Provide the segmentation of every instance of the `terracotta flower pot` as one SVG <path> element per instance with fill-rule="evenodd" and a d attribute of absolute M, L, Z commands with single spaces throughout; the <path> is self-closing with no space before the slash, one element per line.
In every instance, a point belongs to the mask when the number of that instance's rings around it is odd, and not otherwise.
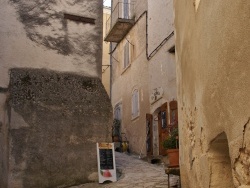
<path fill-rule="evenodd" d="M 178 167 L 179 165 L 179 149 L 168 149 L 167 152 L 168 157 L 169 161 L 169 167 Z"/>

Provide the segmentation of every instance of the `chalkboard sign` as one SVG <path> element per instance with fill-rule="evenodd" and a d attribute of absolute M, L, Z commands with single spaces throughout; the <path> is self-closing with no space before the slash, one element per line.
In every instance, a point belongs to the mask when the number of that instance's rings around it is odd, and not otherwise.
<path fill-rule="evenodd" d="M 115 157 L 114 148 L 114 144 L 112 143 L 97 143 L 97 153 L 98 165 L 99 183 L 102 183 L 106 181 L 113 181 L 113 182 L 117 181 L 116 174 Z"/>
<path fill-rule="evenodd" d="M 113 158 L 113 154 L 112 149 L 99 149 L 100 159 L 100 168 L 101 170 L 106 169 L 114 169 Z"/>

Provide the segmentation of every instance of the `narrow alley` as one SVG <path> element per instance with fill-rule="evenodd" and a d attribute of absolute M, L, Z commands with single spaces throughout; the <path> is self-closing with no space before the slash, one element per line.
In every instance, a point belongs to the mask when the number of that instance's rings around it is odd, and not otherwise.
<path fill-rule="evenodd" d="M 83 0 L 0 0 L 0 188 L 174 188 L 250 188 L 250 0 Z"/>
<path fill-rule="evenodd" d="M 118 181 L 113 183 L 106 183 L 102 184 L 94 183 L 83 184 L 85 185 L 70 187 L 73 188 L 95 188 L 99 187 L 108 188 L 117 188 L 115 187 L 124 188 L 167 188 L 168 186 L 167 180 L 167 176 L 164 171 L 164 168 L 162 164 L 152 164 L 139 158 L 139 156 L 133 155 L 128 155 L 124 153 L 120 153 L 116 152 L 116 163 L 118 174 Z"/>

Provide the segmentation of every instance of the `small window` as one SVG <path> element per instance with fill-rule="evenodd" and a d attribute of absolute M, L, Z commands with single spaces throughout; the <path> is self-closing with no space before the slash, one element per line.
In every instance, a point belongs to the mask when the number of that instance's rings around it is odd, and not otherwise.
<path fill-rule="evenodd" d="M 133 92 L 132 97 L 132 118 L 137 118 L 135 117 L 139 116 L 139 93 L 137 89 L 136 88 Z"/>
<path fill-rule="evenodd" d="M 121 103 L 120 103 L 116 105 L 114 111 L 114 118 L 120 120 L 121 120 Z"/>
<path fill-rule="evenodd" d="M 124 69 L 128 67 L 130 60 L 130 56 L 129 49 L 130 51 L 129 47 L 129 43 L 127 41 L 124 47 Z"/>
<path fill-rule="evenodd" d="M 123 18 L 125 19 L 129 19 L 130 15 L 129 16 L 130 12 L 130 1 L 128 0 L 124 0 L 123 5 Z"/>

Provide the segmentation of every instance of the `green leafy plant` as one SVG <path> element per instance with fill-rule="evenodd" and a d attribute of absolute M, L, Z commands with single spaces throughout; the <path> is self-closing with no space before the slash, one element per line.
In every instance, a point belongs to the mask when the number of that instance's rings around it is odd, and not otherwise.
<path fill-rule="evenodd" d="M 174 128 L 171 132 L 169 136 L 163 141 L 163 147 L 166 149 L 177 149 L 178 147 L 178 128 Z"/>

